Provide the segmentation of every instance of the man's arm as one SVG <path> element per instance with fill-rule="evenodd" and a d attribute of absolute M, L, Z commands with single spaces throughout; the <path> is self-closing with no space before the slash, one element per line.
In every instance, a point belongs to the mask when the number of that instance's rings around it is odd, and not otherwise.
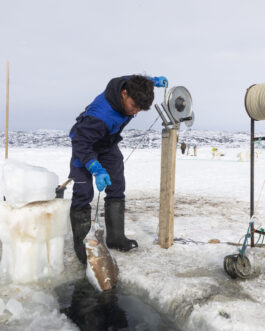
<path fill-rule="evenodd" d="M 75 156 L 78 158 L 74 160 L 74 166 L 76 161 L 79 165 L 84 166 L 90 173 L 95 176 L 96 180 L 96 185 L 99 191 L 102 191 L 107 185 L 111 185 L 110 175 L 107 172 L 96 159 L 97 156 L 93 149 L 93 145 L 97 142 L 104 137 L 104 136 L 108 131 L 108 129 L 104 122 L 92 116 L 87 116 L 84 120 L 75 127 L 75 131 L 72 138 L 72 142 Z"/>
<path fill-rule="evenodd" d="M 77 124 L 74 131 L 72 139 L 72 143 L 75 156 L 78 158 L 82 165 L 86 165 L 90 161 L 97 158 L 97 156 L 93 148 L 94 144 L 102 139 L 109 129 L 103 121 L 95 117 L 91 116 L 87 116 L 82 122 Z"/>

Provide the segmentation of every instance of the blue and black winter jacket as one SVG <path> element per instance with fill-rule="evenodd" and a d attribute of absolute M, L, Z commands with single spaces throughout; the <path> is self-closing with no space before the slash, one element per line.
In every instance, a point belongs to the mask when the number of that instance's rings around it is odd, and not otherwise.
<path fill-rule="evenodd" d="M 111 80 L 107 86 L 105 91 L 96 97 L 92 103 L 86 107 L 85 111 L 80 114 L 76 119 L 76 123 L 72 128 L 70 132 L 70 136 L 72 140 L 72 166 L 77 167 L 81 167 L 85 166 L 88 168 L 94 162 L 97 157 L 97 154 L 122 140 L 120 134 L 123 129 L 130 121 L 135 116 L 126 116 L 122 107 L 120 93 L 122 89 L 126 88 L 126 83 L 130 76 L 123 76 Z"/>

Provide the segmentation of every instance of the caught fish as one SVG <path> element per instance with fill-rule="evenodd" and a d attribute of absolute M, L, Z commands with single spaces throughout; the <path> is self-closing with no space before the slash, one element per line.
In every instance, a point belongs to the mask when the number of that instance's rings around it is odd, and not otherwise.
<path fill-rule="evenodd" d="M 118 276 L 118 267 L 115 260 L 111 255 L 105 244 L 104 239 L 104 229 L 100 227 L 98 223 L 92 221 L 91 228 L 84 240 L 85 246 L 86 247 L 87 261 L 86 275 L 89 281 L 94 288 L 100 291 L 106 291 L 112 289 L 116 285 Z"/>

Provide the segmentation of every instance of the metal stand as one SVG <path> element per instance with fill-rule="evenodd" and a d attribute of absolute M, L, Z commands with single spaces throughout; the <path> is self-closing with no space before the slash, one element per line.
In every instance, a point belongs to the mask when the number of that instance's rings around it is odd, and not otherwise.
<path fill-rule="evenodd" d="M 250 218 L 252 218 L 255 212 L 254 207 L 254 147 L 255 141 L 261 141 L 265 140 L 265 137 L 255 137 L 255 120 L 251 118 L 251 130 L 250 149 L 251 153 L 250 166 Z M 251 247 L 254 247 L 254 234 L 256 233 L 260 234 L 265 235 L 265 232 L 257 230 L 254 227 L 254 222 L 252 222 L 251 227 Z"/>
<path fill-rule="evenodd" d="M 255 120 L 265 120 L 264 105 L 259 104 L 257 107 L 257 102 L 264 91 L 265 84 L 260 84 L 258 85 L 254 84 L 249 87 L 245 95 L 245 108 L 249 117 L 250 117 L 251 121 L 250 152 L 250 220 L 243 244 L 241 249 L 239 249 L 239 254 L 230 255 L 225 257 L 224 262 L 224 268 L 227 273 L 233 278 L 239 277 L 242 278 L 249 278 L 251 274 L 251 266 L 249 261 L 245 254 L 247 247 L 249 237 L 251 242 L 251 247 L 255 247 L 254 238 L 254 233 L 259 233 L 261 237 L 261 235 L 265 235 L 265 231 L 261 229 L 262 231 L 255 229 L 254 224 L 255 207 L 254 202 L 254 147 L 255 141 L 265 140 L 265 137 L 255 137 Z M 253 93 L 254 90 L 257 93 Z"/>
<path fill-rule="evenodd" d="M 250 219 L 252 219 L 252 217 L 254 214 L 254 140 L 255 124 L 253 119 L 251 119 L 251 128 L 250 147 L 251 154 L 250 163 Z M 250 231 L 251 233 L 251 247 L 254 247 L 254 223 L 252 222 Z"/>
<path fill-rule="evenodd" d="M 247 232 L 241 249 L 239 249 L 239 254 L 235 254 L 226 256 L 224 260 L 224 268 L 227 273 L 233 278 L 237 278 L 238 277 L 244 279 L 251 277 L 251 266 L 250 262 L 245 254 L 247 247 L 247 242 L 250 237 L 251 243 L 251 247 L 255 247 L 254 238 L 254 234 L 256 233 L 260 234 L 265 235 L 265 232 L 254 229 L 254 219 L 253 217 L 255 212 L 254 207 L 254 147 L 255 141 L 265 140 L 265 137 L 255 137 L 255 120 L 251 118 L 251 125 L 250 148 L 250 220 Z"/>

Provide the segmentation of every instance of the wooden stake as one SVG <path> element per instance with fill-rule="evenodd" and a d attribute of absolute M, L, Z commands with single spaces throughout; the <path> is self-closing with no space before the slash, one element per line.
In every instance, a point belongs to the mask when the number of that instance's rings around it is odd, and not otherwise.
<path fill-rule="evenodd" d="M 177 128 L 167 129 L 162 130 L 162 140 L 161 163 L 161 171 L 160 194 L 160 201 L 159 224 L 159 245 L 163 248 L 169 248 L 173 244 L 174 234 L 174 202 L 175 180 L 176 151 L 177 137 Z"/>
<path fill-rule="evenodd" d="M 9 158 L 8 157 L 8 135 L 9 117 L 9 61 L 7 61 L 7 66 L 6 83 L 6 125 L 5 142 L 5 159 Z"/>
<path fill-rule="evenodd" d="M 67 186 L 72 180 L 73 179 L 68 179 L 68 180 L 58 187 L 58 191 L 59 190 Z"/>

